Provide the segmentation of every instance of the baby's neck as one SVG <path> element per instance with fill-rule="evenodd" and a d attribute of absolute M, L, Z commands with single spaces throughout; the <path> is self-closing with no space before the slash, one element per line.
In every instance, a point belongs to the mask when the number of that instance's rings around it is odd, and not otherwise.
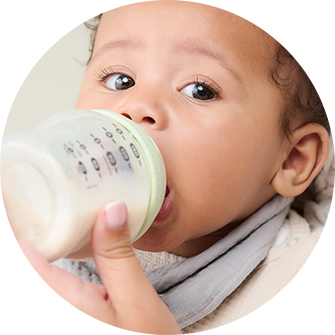
<path fill-rule="evenodd" d="M 242 222 L 233 222 L 210 234 L 194 239 L 186 241 L 177 247 L 172 249 L 168 251 L 174 254 L 185 257 L 191 257 L 199 254 L 207 249 L 224 237 L 230 232 L 238 226 Z"/>

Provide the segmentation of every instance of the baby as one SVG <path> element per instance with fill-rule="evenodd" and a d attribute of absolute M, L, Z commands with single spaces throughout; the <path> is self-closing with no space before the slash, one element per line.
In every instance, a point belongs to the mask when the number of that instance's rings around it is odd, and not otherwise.
<path fill-rule="evenodd" d="M 77 99 L 76 108 L 112 110 L 139 124 L 155 141 L 163 157 L 167 173 L 166 198 L 156 219 L 146 234 L 132 245 L 137 249 L 152 252 L 166 251 L 197 262 L 220 241 L 243 225 L 258 211 L 275 199 L 277 204 L 302 194 L 320 172 L 327 159 L 329 147 L 329 127 L 326 115 L 316 91 L 304 72 L 287 51 L 265 32 L 252 24 L 228 12 L 200 4 L 172 1 L 157 1 L 122 7 L 103 14 L 96 32 L 91 58 Z M 57 292 L 77 308 L 102 321 L 123 328 L 139 332 L 161 334 L 181 333 L 175 316 L 157 293 L 140 266 L 130 244 L 125 203 L 118 199 L 106 205 L 99 215 L 92 234 L 92 246 L 95 262 L 103 285 L 84 284 L 75 276 L 46 262 L 33 248 L 24 242 L 19 242 L 29 260 L 45 281 Z"/>

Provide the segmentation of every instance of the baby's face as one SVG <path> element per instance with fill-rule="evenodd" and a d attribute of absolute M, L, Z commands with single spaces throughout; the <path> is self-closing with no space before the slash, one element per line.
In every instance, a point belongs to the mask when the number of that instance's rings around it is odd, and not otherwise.
<path fill-rule="evenodd" d="M 168 195 L 157 218 L 147 233 L 135 243 L 135 247 L 151 251 L 170 250 L 181 245 L 206 243 L 217 238 L 225 225 L 237 223 L 249 216 L 276 194 L 270 184 L 282 161 L 281 153 L 286 141 L 280 134 L 282 100 L 278 89 L 270 82 L 269 73 L 274 57 L 275 41 L 262 31 L 244 20 L 226 12 L 202 5 L 179 2 L 149 2 L 120 8 L 103 14 L 95 43 L 93 58 L 89 66 L 78 97 L 76 108 L 112 110 L 128 117 L 145 129 L 158 145 L 166 165 Z"/>

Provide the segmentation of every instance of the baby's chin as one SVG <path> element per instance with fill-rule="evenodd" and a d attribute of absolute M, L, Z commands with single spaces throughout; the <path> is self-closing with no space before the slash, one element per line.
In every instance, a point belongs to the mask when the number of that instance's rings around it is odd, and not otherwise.
<path fill-rule="evenodd" d="M 183 243 L 183 239 L 178 241 L 173 235 L 173 229 L 168 229 L 168 233 L 165 229 L 159 229 L 154 227 L 154 224 L 143 236 L 132 244 L 133 247 L 140 250 L 152 252 L 161 252 L 170 250 Z"/>
<path fill-rule="evenodd" d="M 150 228 L 145 235 L 143 235 L 140 239 L 133 243 L 133 247 L 136 249 L 149 252 L 169 252 L 175 254 L 179 256 L 187 257 L 191 257 L 200 253 L 217 241 L 217 239 L 209 241 L 208 236 L 204 236 L 196 239 L 187 239 L 185 235 L 183 239 L 180 232 L 174 232 L 171 229 L 169 233 L 164 233 L 163 231 Z"/>
<path fill-rule="evenodd" d="M 173 247 L 172 243 L 169 243 L 166 238 L 163 237 L 165 236 L 160 236 L 156 233 L 154 234 L 149 231 L 153 228 L 149 228 L 149 230 L 139 239 L 132 244 L 135 249 L 137 249 L 145 251 L 156 252 L 167 251 L 171 249 L 171 247 Z"/>

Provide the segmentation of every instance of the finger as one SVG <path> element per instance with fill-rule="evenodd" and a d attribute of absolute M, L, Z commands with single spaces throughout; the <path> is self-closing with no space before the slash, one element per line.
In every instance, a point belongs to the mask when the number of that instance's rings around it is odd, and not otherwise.
<path fill-rule="evenodd" d="M 138 309 L 138 306 L 143 306 L 143 299 L 149 299 L 150 295 L 154 299 L 159 299 L 157 294 L 139 264 L 131 245 L 129 229 L 127 218 L 127 209 L 125 203 L 121 200 L 117 200 L 107 204 L 100 213 L 97 220 L 92 233 L 92 246 L 95 262 L 112 304 L 117 308 L 131 308 Z"/>

